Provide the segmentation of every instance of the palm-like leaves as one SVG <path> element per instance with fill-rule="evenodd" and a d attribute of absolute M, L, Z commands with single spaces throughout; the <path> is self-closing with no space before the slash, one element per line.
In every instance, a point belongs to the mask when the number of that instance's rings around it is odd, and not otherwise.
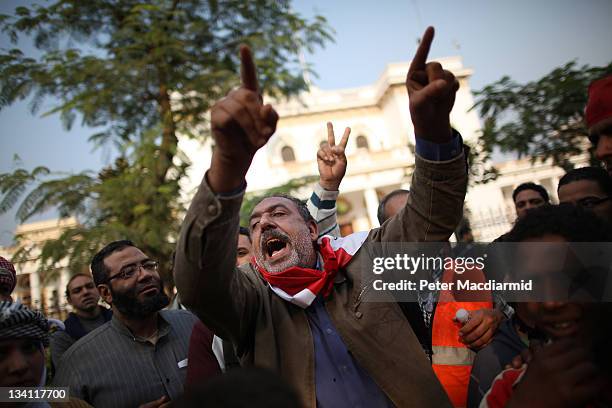
<path fill-rule="evenodd" d="M 89 140 L 97 145 L 112 141 L 122 157 L 100 173 L 54 174 L 42 167 L 31 172 L 23 169 L 0 175 L 0 213 L 8 211 L 20 202 L 16 215 L 21 222 L 52 208 L 58 209 L 61 217 L 76 216 L 81 225 L 65 229 L 57 240 L 45 243 L 39 254 L 23 250 L 23 256 L 39 256 L 42 268 L 55 269 L 59 261 L 68 262 L 72 272 L 81 270 L 94 252 L 110 240 L 128 238 L 138 243 L 141 249 L 162 262 L 162 271 L 168 275 L 171 254 L 178 230 L 178 219 L 181 212 L 179 182 L 189 164 L 178 150 L 178 134 L 205 139 L 206 114 L 213 102 L 225 95 L 239 80 L 238 44 L 245 43 L 252 45 L 258 62 L 260 85 L 272 96 L 294 94 L 306 88 L 298 58 L 301 48 L 309 50 L 331 39 L 331 31 L 322 17 L 307 21 L 292 12 L 289 1 L 265 0 L 250 1 L 236 0 L 162 0 L 151 2 L 128 0 L 56 0 L 40 6 L 17 8 L 13 16 L 0 16 L 0 29 L 15 43 L 25 34 L 41 52 L 34 58 L 17 49 L 0 50 L 0 108 L 30 97 L 32 113 L 37 113 L 48 96 L 56 102 L 44 115 L 59 115 L 68 130 L 78 118 L 84 125 L 97 129 Z"/>

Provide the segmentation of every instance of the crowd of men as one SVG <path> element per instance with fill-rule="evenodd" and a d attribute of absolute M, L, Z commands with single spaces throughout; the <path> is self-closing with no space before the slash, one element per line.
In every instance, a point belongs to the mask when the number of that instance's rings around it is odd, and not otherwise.
<path fill-rule="evenodd" d="M 246 186 L 245 177 L 255 153 L 269 141 L 279 118 L 272 106 L 263 103 L 250 48 L 240 47 L 242 85 L 212 106 L 211 126 L 215 144 L 211 163 L 185 217 L 176 250 L 173 273 L 178 295 L 171 307 L 158 270 L 159 263 L 128 239 L 107 243 L 91 260 L 91 274 L 76 273 L 68 282 L 65 295 L 74 312 L 50 334 L 50 323 L 41 313 L 11 300 L 17 277 L 12 263 L 0 257 L 0 387 L 70 387 L 70 406 L 121 407 L 205 406 L 402 407 L 500 407 L 504 406 L 577 407 L 612 405 L 612 355 L 607 344 L 612 328 L 607 317 L 609 303 L 565 300 L 510 302 L 494 290 L 475 300 L 450 290 L 420 291 L 414 303 L 397 300 L 367 301 L 369 285 L 364 245 L 386 243 L 442 242 L 442 253 L 457 256 L 448 240 L 455 231 L 461 241 L 472 241 L 469 231 L 460 227 L 468 181 L 466 155 L 461 135 L 451 127 L 449 117 L 459 85 L 453 74 L 427 58 L 434 33 L 431 27 L 426 30 L 406 76 L 410 115 L 416 136 L 416 160 L 410 190 L 394 190 L 380 201 L 378 228 L 341 237 L 336 216 L 336 202 L 347 165 L 345 150 L 351 130 L 347 128 L 338 142 L 331 123 L 327 124 L 328 140 L 316 153 L 320 178 L 307 202 L 282 194 L 269 196 L 256 203 L 247 226 L 239 226 L 239 214 Z M 612 239 L 612 82 L 612 75 L 594 82 L 588 90 L 586 117 L 590 140 L 603 166 L 573 169 L 562 177 L 557 188 L 560 205 L 554 205 L 545 187 L 531 182 L 519 185 L 512 194 L 517 216 L 513 228 L 494 242 L 518 244 L 518 258 L 531 260 L 536 243 L 610 243 Z M 452 268 L 431 271 L 431 281 L 452 282 L 456 275 Z M 487 269 L 473 271 L 472 278 L 484 280 Z M 546 272 L 535 263 L 535 273 L 546 281 Z"/>

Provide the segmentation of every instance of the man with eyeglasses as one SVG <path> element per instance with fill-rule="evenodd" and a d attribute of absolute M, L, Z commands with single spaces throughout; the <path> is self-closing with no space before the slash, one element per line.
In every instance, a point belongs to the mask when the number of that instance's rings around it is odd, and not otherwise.
<path fill-rule="evenodd" d="M 78 273 L 71 277 L 66 286 L 66 299 L 73 309 L 64 322 L 65 329 L 55 331 L 51 337 L 50 346 L 52 362 L 55 368 L 58 367 L 64 353 L 77 341 L 88 333 L 99 327 L 109 321 L 112 317 L 112 311 L 99 305 L 100 295 L 94 283 L 91 275 L 82 273 Z"/>
<path fill-rule="evenodd" d="M 54 381 L 54 386 L 70 386 L 70 396 L 81 398 L 96 407 L 163 407 L 182 394 L 187 366 L 188 342 L 196 317 L 186 310 L 161 310 L 169 304 L 169 299 L 163 291 L 163 285 L 158 270 L 158 262 L 149 258 L 129 240 L 111 242 L 93 257 L 91 268 L 94 281 L 103 299 L 112 307 L 113 315 L 111 321 L 80 339 L 65 353 Z"/>
<path fill-rule="evenodd" d="M 558 191 L 559 201 L 562 203 L 571 203 L 592 211 L 602 219 L 612 223 L 612 179 L 604 169 L 596 167 L 585 167 L 572 170 L 565 174 L 559 181 Z"/>

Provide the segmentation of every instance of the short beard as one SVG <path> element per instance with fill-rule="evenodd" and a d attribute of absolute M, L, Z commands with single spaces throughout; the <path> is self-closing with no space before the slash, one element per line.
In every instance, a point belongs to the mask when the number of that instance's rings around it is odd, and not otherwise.
<path fill-rule="evenodd" d="M 268 273 L 278 273 L 295 266 L 301 267 L 312 268 L 316 259 L 316 252 L 314 248 L 313 243 L 310 237 L 309 231 L 306 227 L 304 232 L 300 232 L 292 239 L 285 234 L 277 230 L 269 230 L 271 232 L 262 234 L 261 239 L 261 243 L 271 237 L 276 237 L 291 242 L 292 248 L 289 257 L 280 263 L 276 263 L 272 265 L 270 261 L 264 259 L 263 252 L 256 254 L 256 259 L 259 265 L 263 266 Z M 260 243 L 260 248 L 264 247 Z"/>
<path fill-rule="evenodd" d="M 110 289 L 113 300 L 113 306 L 122 314 L 128 318 L 133 319 L 143 319 L 160 310 L 167 306 L 170 302 L 168 296 L 164 293 L 162 281 L 159 279 L 159 290 L 157 294 L 146 298 L 142 301 L 138 300 L 137 296 L 141 288 L 150 284 L 150 282 L 139 284 L 128 290 L 123 292 Z"/>

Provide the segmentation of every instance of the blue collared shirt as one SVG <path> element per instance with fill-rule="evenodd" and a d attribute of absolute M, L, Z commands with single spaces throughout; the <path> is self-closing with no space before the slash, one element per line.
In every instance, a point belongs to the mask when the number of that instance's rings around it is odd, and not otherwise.
<path fill-rule="evenodd" d="M 317 298 L 306 310 L 313 338 L 315 361 L 315 379 L 317 408 L 340 407 L 354 408 L 361 407 L 368 408 L 393 407 L 393 404 L 365 370 L 361 368 L 348 349 L 331 321 L 321 297 Z"/>
<path fill-rule="evenodd" d="M 452 138 L 450 142 L 440 144 L 428 141 L 417 136 L 415 138 L 416 143 L 415 150 L 418 155 L 427 160 L 434 161 L 445 161 L 450 160 L 458 156 L 462 151 L 463 140 L 460 134 L 454 129 L 452 129 Z"/>

